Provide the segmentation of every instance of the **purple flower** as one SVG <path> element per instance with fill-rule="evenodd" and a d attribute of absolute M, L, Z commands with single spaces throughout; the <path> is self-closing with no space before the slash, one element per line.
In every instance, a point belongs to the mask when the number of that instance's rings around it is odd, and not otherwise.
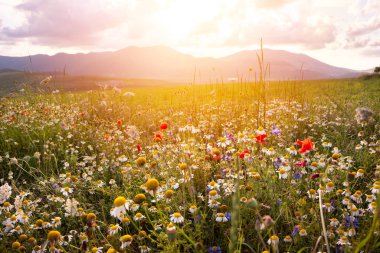
<path fill-rule="evenodd" d="M 234 137 L 233 134 L 229 134 L 227 137 L 228 140 L 234 141 Z"/>
<path fill-rule="evenodd" d="M 282 166 L 282 162 L 280 157 L 277 157 L 277 158 L 274 164 L 274 167 L 278 169 L 279 168 Z"/>
<path fill-rule="evenodd" d="M 209 249 L 209 253 L 221 253 L 222 252 L 220 246 L 210 246 Z"/>
<path fill-rule="evenodd" d="M 276 135 L 280 134 L 282 131 L 283 130 L 281 130 L 275 126 L 273 126 L 272 129 L 272 133 Z"/>
<path fill-rule="evenodd" d="M 300 228 L 299 230 L 299 226 L 295 226 L 293 230 L 291 235 L 293 236 L 291 237 L 294 237 L 298 235 Z"/>

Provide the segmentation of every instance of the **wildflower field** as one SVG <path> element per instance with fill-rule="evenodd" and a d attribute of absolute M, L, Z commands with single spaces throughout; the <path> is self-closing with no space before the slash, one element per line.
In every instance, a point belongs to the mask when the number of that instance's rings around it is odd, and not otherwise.
<path fill-rule="evenodd" d="M 380 155 L 380 83 L 376 80 L 353 80 L 270 82 L 171 86 L 125 89 L 101 89 L 82 93 L 52 92 L 48 82 L 42 82 L 38 92 L 26 91 L 0 99 L 0 252 L 265 252 L 380 252 Z"/>

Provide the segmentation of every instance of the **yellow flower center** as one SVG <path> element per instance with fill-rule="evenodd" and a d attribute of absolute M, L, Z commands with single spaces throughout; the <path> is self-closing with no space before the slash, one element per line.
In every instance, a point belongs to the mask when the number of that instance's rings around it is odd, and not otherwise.
<path fill-rule="evenodd" d="M 159 183 L 157 179 L 153 178 L 149 179 L 148 180 L 145 184 L 146 188 L 150 191 L 156 191 L 158 189 L 159 185 Z"/>
<path fill-rule="evenodd" d="M 279 240 L 279 237 L 275 235 L 274 235 L 269 238 L 273 241 L 275 241 Z"/>
<path fill-rule="evenodd" d="M 125 204 L 126 203 L 126 199 L 124 197 L 120 196 L 118 197 L 114 200 L 114 205 L 115 207 L 119 207 Z"/>
<path fill-rule="evenodd" d="M 132 236 L 128 234 L 129 235 L 124 235 L 120 238 L 122 242 L 128 242 L 132 241 L 133 237 Z"/>
<path fill-rule="evenodd" d="M 182 215 L 178 212 L 177 212 L 173 214 L 173 217 L 178 218 L 182 217 Z"/>
<path fill-rule="evenodd" d="M 209 193 L 210 196 L 216 196 L 217 195 L 217 191 L 215 190 L 211 190 Z"/>
<path fill-rule="evenodd" d="M 55 230 L 53 230 L 49 232 L 47 238 L 48 236 L 48 240 L 51 241 L 55 241 L 59 239 L 61 235 L 59 231 Z"/>

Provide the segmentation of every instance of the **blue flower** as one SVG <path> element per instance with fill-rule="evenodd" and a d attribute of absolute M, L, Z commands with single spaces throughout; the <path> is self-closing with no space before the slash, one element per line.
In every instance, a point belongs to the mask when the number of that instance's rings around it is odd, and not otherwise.
<path fill-rule="evenodd" d="M 210 246 L 209 249 L 209 253 L 221 253 L 222 252 L 220 246 Z"/>
<path fill-rule="evenodd" d="M 296 172 L 293 174 L 293 178 L 296 179 L 300 179 L 302 176 L 302 174 L 298 172 Z"/>
<path fill-rule="evenodd" d="M 355 217 L 351 216 L 347 216 L 348 217 L 345 217 L 346 222 L 346 226 L 347 230 L 349 227 L 350 229 L 351 223 L 352 222 L 354 228 L 357 229 L 359 228 L 359 220 Z"/>
<path fill-rule="evenodd" d="M 229 222 L 231 220 L 231 216 L 232 217 L 230 212 L 227 212 L 226 211 L 225 216 L 228 220 Z"/>

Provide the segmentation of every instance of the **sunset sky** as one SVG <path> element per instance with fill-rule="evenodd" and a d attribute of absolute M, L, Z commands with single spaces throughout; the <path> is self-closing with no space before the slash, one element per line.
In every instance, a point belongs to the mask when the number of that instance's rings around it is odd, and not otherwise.
<path fill-rule="evenodd" d="M 65 0 L 32 0 L 18 1 L 0 0 L 0 55 L 19 56 L 38 54 L 54 54 L 60 52 L 74 53 L 96 51 L 113 51 L 130 46 L 166 45 L 195 56 L 204 56 L 221 57 L 241 50 L 258 49 L 261 37 L 265 48 L 280 49 L 306 54 L 331 65 L 361 70 L 380 65 L 380 0 L 320 0 L 316 1 L 296 0 L 195 0 L 188 1 L 160 0 L 92 0 L 87 1 Z"/>

